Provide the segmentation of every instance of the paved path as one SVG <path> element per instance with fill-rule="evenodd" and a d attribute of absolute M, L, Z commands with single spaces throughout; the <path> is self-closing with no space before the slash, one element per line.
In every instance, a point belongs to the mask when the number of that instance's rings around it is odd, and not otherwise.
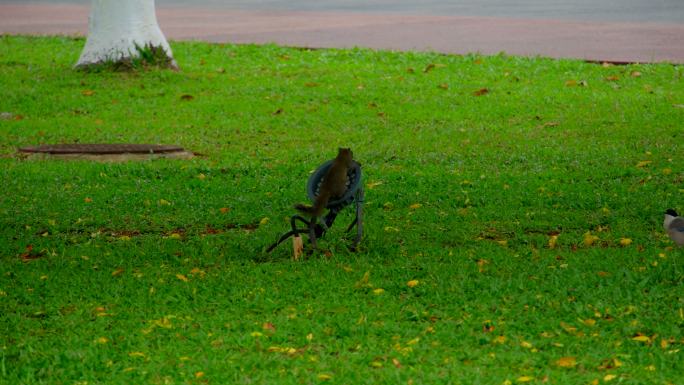
<path fill-rule="evenodd" d="M 254 43 L 275 43 L 292 46 L 311 47 L 366 47 L 379 49 L 435 51 L 461 54 L 475 52 L 490 54 L 501 52 L 516 55 L 534 56 L 538 55 L 559 58 L 578 58 L 600 61 L 631 62 L 662 62 L 684 63 L 684 24 L 636 22 L 578 22 L 574 21 L 492 17 L 439 16 L 369 13 L 236 10 L 172 6 L 161 6 L 156 9 L 160 25 L 166 36 L 172 40 L 203 40 L 215 42 Z M 21 34 L 86 34 L 89 6 L 74 4 L 62 5 L 40 4 L 2 3 L 0 7 L 0 33 Z"/>

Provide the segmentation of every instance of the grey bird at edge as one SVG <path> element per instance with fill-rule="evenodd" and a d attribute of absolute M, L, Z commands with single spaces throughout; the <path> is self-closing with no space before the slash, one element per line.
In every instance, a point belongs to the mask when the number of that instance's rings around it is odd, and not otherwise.
<path fill-rule="evenodd" d="M 669 209 L 665 212 L 663 225 L 669 236 L 678 246 L 684 246 L 684 218 L 678 216 L 677 212 L 673 209 Z"/>

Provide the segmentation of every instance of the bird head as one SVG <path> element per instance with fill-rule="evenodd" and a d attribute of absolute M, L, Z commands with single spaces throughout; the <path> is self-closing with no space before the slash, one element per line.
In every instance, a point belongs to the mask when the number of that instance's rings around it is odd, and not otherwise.
<path fill-rule="evenodd" d="M 673 209 L 670 208 L 665 211 L 665 215 L 669 215 L 675 217 L 679 216 L 678 215 L 677 212 Z"/>

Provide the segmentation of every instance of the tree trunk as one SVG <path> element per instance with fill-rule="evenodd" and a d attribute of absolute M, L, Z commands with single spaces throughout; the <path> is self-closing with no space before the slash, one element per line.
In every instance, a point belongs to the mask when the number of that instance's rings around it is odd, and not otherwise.
<path fill-rule="evenodd" d="M 107 62 L 118 62 L 132 59 L 140 56 L 143 49 L 163 50 L 169 66 L 176 68 L 171 49 L 157 23 L 154 0 L 92 0 L 89 22 L 89 34 L 84 48 L 76 65 L 78 67 Z"/>

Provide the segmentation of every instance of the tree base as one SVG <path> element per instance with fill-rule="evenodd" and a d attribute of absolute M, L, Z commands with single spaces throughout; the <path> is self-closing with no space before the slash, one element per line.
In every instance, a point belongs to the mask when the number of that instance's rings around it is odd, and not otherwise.
<path fill-rule="evenodd" d="M 101 71 L 130 72 L 142 71 L 154 69 L 170 69 L 176 71 L 180 69 L 173 58 L 167 54 L 166 50 L 161 46 L 156 46 L 148 44 L 143 47 L 135 45 L 135 52 L 128 56 L 122 56 L 118 59 L 107 59 L 96 62 L 88 63 L 78 63 L 75 68 L 86 71 L 97 72 Z"/>

